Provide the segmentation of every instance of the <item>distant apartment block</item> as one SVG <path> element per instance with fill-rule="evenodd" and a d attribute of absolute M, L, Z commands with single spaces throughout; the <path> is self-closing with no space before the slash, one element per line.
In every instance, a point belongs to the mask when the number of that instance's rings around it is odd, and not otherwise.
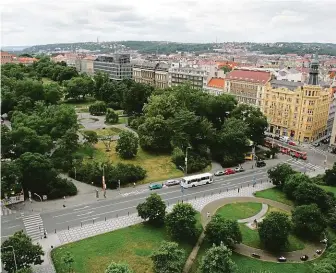
<path fill-rule="evenodd" d="M 148 84 L 152 86 L 157 88 L 164 89 L 168 87 L 168 73 L 169 65 L 165 63 L 155 62 L 141 61 L 141 62 L 133 64 L 133 69 L 132 73 L 133 79 L 136 82 Z"/>
<path fill-rule="evenodd" d="M 190 67 L 185 67 L 181 68 L 170 68 L 169 71 L 169 76 L 168 83 L 169 87 L 178 86 L 185 83 L 189 83 L 193 89 L 202 89 L 206 86 L 207 82 L 208 73 L 207 72 L 203 70 Z"/>
<path fill-rule="evenodd" d="M 38 60 L 36 58 L 24 57 L 19 57 L 13 54 L 7 53 L 9 52 L 1 51 L 1 64 L 12 63 L 18 64 L 22 64 L 26 65 L 34 63 L 34 62 Z"/>
<path fill-rule="evenodd" d="M 235 96 L 239 103 L 243 103 L 255 105 L 259 107 L 261 106 L 263 93 L 264 93 L 266 84 L 271 80 L 271 73 L 266 71 L 257 71 L 251 70 L 237 69 L 228 73 L 225 79 L 225 85 L 224 90 L 229 93 Z"/>
<path fill-rule="evenodd" d="M 104 55 L 98 56 L 95 61 L 94 59 L 93 66 L 94 73 L 103 72 L 101 73 L 106 73 L 108 74 L 110 79 L 115 80 L 119 80 L 128 79 L 132 78 L 132 65 L 130 62 L 130 54 L 115 54 L 113 55 Z"/>
<path fill-rule="evenodd" d="M 224 93 L 225 79 L 223 78 L 212 77 L 206 86 L 203 88 L 205 92 L 210 93 L 208 94 L 216 95 L 216 96 L 220 95 Z"/>
<path fill-rule="evenodd" d="M 93 56 L 87 56 L 81 60 L 81 71 L 82 73 L 86 73 L 91 76 L 94 74 L 94 60 L 97 58 Z"/>

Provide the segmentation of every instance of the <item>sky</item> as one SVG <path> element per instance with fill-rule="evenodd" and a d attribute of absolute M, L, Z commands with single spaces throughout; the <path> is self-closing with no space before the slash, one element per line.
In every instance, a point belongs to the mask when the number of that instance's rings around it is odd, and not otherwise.
<path fill-rule="evenodd" d="M 23 46 L 56 43 L 81 42 L 96 41 L 98 36 L 99 41 L 143 40 L 185 42 L 216 42 L 242 42 L 246 41 L 251 42 L 325 42 L 336 43 L 336 0 L 304 0 L 300 1 L 270 0 L 118 0 L 1 0 L 1 46 Z"/>

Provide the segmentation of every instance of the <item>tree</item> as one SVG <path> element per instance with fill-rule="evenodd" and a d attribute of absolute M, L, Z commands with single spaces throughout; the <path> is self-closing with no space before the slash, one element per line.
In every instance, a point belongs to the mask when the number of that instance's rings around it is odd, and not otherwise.
<path fill-rule="evenodd" d="M 242 242 L 242 235 L 237 221 L 230 220 L 226 219 L 219 215 L 216 215 L 212 217 L 211 221 L 207 224 L 205 232 L 206 237 L 210 244 L 218 245 L 222 242 L 227 246 L 232 247 L 236 244 Z"/>
<path fill-rule="evenodd" d="M 309 239 L 314 238 L 319 238 L 322 233 L 325 229 L 327 225 L 326 220 L 320 210 L 316 204 L 309 205 L 304 205 L 296 207 L 293 212 L 292 215 L 293 228 L 296 233 L 302 237 L 305 237 Z"/>
<path fill-rule="evenodd" d="M 154 251 L 151 257 L 154 266 L 154 273 L 181 273 L 184 265 L 185 259 L 185 254 L 184 250 L 179 248 L 178 244 L 174 242 L 169 242 L 163 241 L 158 249 Z"/>
<path fill-rule="evenodd" d="M 97 132 L 88 130 L 83 132 L 85 141 L 91 145 L 98 143 L 98 137 Z"/>
<path fill-rule="evenodd" d="M 264 219 L 259 225 L 259 229 L 258 229 L 260 240 L 264 245 L 265 248 L 272 251 L 278 251 L 283 249 L 286 245 L 288 241 L 288 237 L 291 229 L 291 223 L 287 215 L 283 213 L 279 212 L 272 212 L 267 215 Z"/>
<path fill-rule="evenodd" d="M 296 173 L 291 167 L 289 164 L 284 164 L 279 164 L 275 167 L 267 171 L 269 179 L 271 180 L 273 184 L 277 186 L 282 187 L 286 181 L 287 178 L 291 175 Z"/>
<path fill-rule="evenodd" d="M 10 161 L 8 162 L 2 162 L 1 165 L 1 198 L 5 198 L 5 195 L 10 196 L 11 193 L 20 193 L 22 190 L 22 186 L 20 183 L 22 176 L 20 169 L 16 161 Z"/>
<path fill-rule="evenodd" d="M 140 217 L 146 221 L 148 220 L 149 223 L 155 225 L 159 225 L 163 224 L 165 218 L 166 210 L 166 205 L 162 199 L 158 194 L 153 193 L 148 197 L 147 197 L 145 202 L 141 203 L 137 206 L 137 210 Z"/>
<path fill-rule="evenodd" d="M 304 174 L 300 173 L 297 173 L 287 176 L 285 183 L 283 187 L 283 191 L 289 199 L 293 200 L 294 198 L 295 200 L 295 192 L 298 186 L 302 183 L 311 182 L 310 178 Z"/>
<path fill-rule="evenodd" d="M 71 253 L 70 252 L 66 252 L 64 256 L 62 258 L 63 263 L 65 264 L 68 269 L 68 272 L 73 272 L 73 267 L 74 259 Z"/>
<path fill-rule="evenodd" d="M 127 264 L 111 262 L 111 263 L 107 268 L 105 271 L 105 273 L 133 273 L 133 272 L 129 267 Z"/>
<path fill-rule="evenodd" d="M 133 115 L 133 114 L 138 115 L 142 113 L 143 108 L 144 104 L 148 102 L 148 98 L 149 98 L 154 89 L 152 86 L 145 84 L 133 82 L 131 86 L 125 90 L 125 94 L 124 92 L 123 97 L 122 107 L 128 114 Z"/>
<path fill-rule="evenodd" d="M 324 178 L 325 183 L 328 185 L 332 186 L 336 186 L 336 164 L 335 162 L 332 169 L 330 169 L 326 170 Z"/>
<path fill-rule="evenodd" d="M 44 254 L 42 247 L 38 244 L 33 244 L 32 239 L 25 234 L 21 231 L 15 232 L 13 236 L 9 237 L 6 241 L 4 241 L 1 247 L 1 258 L 4 265 L 4 269 L 10 273 L 15 272 L 15 265 L 13 253 L 13 249 L 14 249 L 16 260 L 16 262 L 18 269 L 28 268 L 32 265 L 42 264 L 43 260 L 41 258 Z"/>
<path fill-rule="evenodd" d="M 325 190 L 314 184 L 305 182 L 298 185 L 294 193 L 295 200 L 298 205 L 308 205 L 313 203 L 317 204 L 320 209 L 324 212 L 328 211 L 331 208 L 335 206 L 335 198 L 332 193 L 329 195 Z"/>
<path fill-rule="evenodd" d="M 149 151 L 158 152 L 165 152 L 171 150 L 171 142 L 170 144 L 171 137 L 170 132 L 168 126 L 168 122 L 161 116 L 159 115 L 155 117 L 150 117 L 146 118 L 144 123 L 140 125 L 138 129 L 139 139 L 140 146 L 145 150 Z"/>
<path fill-rule="evenodd" d="M 183 203 L 179 203 L 174 206 L 172 212 L 166 216 L 166 223 L 168 231 L 173 238 L 180 240 L 194 240 L 198 234 L 198 231 L 196 227 L 196 210 L 189 204 Z"/>
<path fill-rule="evenodd" d="M 119 134 L 119 138 L 117 142 L 116 151 L 122 159 L 130 159 L 136 156 L 136 155 L 138 151 L 138 138 L 133 132 L 129 131 L 123 131 Z"/>
<path fill-rule="evenodd" d="M 106 113 L 107 109 L 106 103 L 102 101 L 98 101 L 93 104 L 89 106 L 89 111 L 91 115 L 104 115 Z"/>
<path fill-rule="evenodd" d="M 59 85 L 57 84 L 51 83 L 53 84 L 48 84 L 44 85 L 44 90 L 45 96 L 44 94 L 44 99 L 47 104 L 55 104 L 62 99 L 63 95 L 62 91 Z"/>
<path fill-rule="evenodd" d="M 94 83 L 92 79 L 88 77 L 75 77 L 65 82 L 65 98 L 68 99 L 74 99 L 76 100 L 83 99 L 88 95 L 92 94 L 94 87 Z"/>
<path fill-rule="evenodd" d="M 101 95 L 102 91 L 101 89 L 103 85 L 109 82 L 109 77 L 107 73 L 105 73 L 97 72 L 99 73 L 95 73 L 94 78 L 95 87 L 94 91 L 96 99 L 106 101 L 103 98 L 102 93 Z"/>
<path fill-rule="evenodd" d="M 232 261 L 231 257 L 232 253 L 230 249 L 229 249 L 222 243 L 218 246 L 213 245 L 210 249 L 209 248 L 206 252 L 200 263 L 200 270 L 199 268 L 200 273 L 231 273 L 236 272 L 237 268 L 236 264 Z"/>
<path fill-rule="evenodd" d="M 250 138 L 254 143 L 255 145 L 259 144 L 259 145 L 263 144 L 265 138 L 264 133 L 267 127 L 268 123 L 267 124 L 267 119 L 263 114 L 259 108 L 251 105 L 245 104 L 241 104 L 232 111 L 231 116 L 241 120 L 245 121 L 248 126 L 249 130 L 248 129 L 248 134 Z"/>
<path fill-rule="evenodd" d="M 112 124 L 117 124 L 119 120 L 119 117 L 117 113 L 111 109 L 107 109 L 107 111 L 105 119 L 105 123 Z"/>

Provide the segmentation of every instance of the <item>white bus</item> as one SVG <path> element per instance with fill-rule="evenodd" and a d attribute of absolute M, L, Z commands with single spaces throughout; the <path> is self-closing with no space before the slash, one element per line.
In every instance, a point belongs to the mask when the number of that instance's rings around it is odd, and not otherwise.
<path fill-rule="evenodd" d="M 183 188 L 187 188 L 194 187 L 202 185 L 209 184 L 213 182 L 213 174 L 209 173 L 203 173 L 205 174 L 201 174 L 185 177 L 181 180 L 181 185 Z"/>

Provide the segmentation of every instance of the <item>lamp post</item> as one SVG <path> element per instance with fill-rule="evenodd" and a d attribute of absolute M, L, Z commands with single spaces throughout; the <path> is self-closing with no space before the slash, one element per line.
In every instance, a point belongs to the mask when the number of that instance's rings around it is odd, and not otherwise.
<path fill-rule="evenodd" d="M 7 248 L 11 248 L 13 253 L 15 268 L 15 272 L 17 272 L 18 271 L 16 259 L 14 248 L 13 246 L 5 246 L 7 247 L 2 247 L 3 249 Z"/>
<path fill-rule="evenodd" d="M 189 145 L 186 149 L 185 165 L 185 173 L 187 176 L 188 168 L 188 149 L 192 149 L 191 148 Z"/>
<path fill-rule="evenodd" d="M 74 167 L 75 175 L 75 181 L 76 179 L 76 167 Z"/>

